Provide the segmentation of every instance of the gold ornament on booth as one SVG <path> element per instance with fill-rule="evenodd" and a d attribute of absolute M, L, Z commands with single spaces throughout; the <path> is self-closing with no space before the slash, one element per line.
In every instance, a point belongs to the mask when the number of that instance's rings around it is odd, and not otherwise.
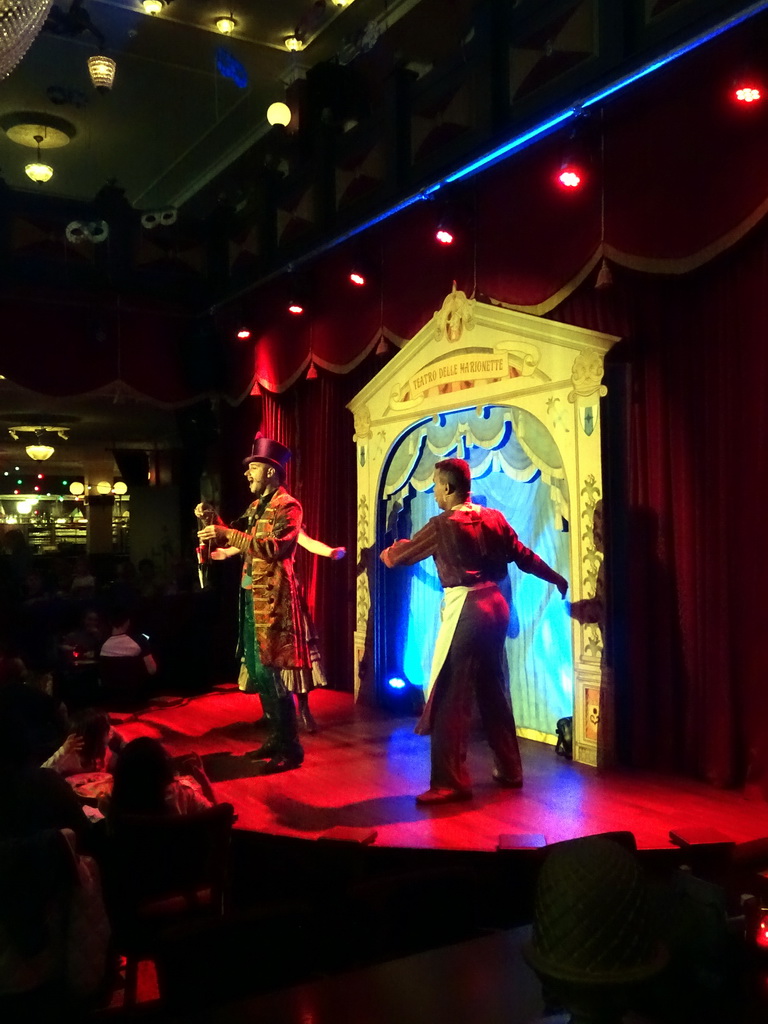
<path fill-rule="evenodd" d="M 435 335 L 438 340 L 445 339 L 452 343 L 458 342 L 461 338 L 465 329 L 468 331 L 474 329 L 474 298 L 468 299 L 466 295 L 462 290 L 458 290 L 454 280 L 451 292 L 447 295 L 440 309 L 434 313 L 435 329 Z"/>

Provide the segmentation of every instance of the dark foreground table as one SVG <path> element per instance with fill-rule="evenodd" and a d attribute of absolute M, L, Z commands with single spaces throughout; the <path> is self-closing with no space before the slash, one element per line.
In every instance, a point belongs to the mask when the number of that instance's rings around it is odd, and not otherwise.
<path fill-rule="evenodd" d="M 430 1024 L 435 1021 L 457 1024 L 530 1024 L 540 1019 L 543 1006 L 539 982 L 522 957 L 521 948 L 530 931 L 523 928 L 499 933 L 271 993 L 255 996 L 197 1014 L 185 1014 L 185 1021 L 198 1023 L 214 1021 L 218 1024 L 354 1024 Z"/>

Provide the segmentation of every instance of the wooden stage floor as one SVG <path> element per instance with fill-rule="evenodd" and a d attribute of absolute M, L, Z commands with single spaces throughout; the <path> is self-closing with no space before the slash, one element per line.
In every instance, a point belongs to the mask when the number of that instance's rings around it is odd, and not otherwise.
<path fill-rule="evenodd" d="M 375 828 L 378 846 L 493 851 L 501 833 L 540 833 L 550 842 L 611 830 L 632 830 L 641 849 L 668 848 L 670 828 L 714 828 L 738 843 L 768 835 L 768 805 L 748 800 L 739 792 L 718 790 L 692 780 L 642 773 L 604 772 L 557 757 L 552 746 L 521 740 L 526 786 L 521 790 L 502 790 L 491 781 L 492 755 L 479 734 L 470 744 L 469 765 L 474 784 L 474 800 L 464 803 L 419 809 L 412 798 L 428 786 L 430 739 L 413 734 L 414 719 L 354 705 L 350 694 L 323 690 L 313 692 L 310 703 L 319 726 L 318 734 L 303 737 L 306 757 L 302 768 L 272 777 L 240 777 L 249 771 L 250 762 L 241 755 L 258 745 L 263 734 L 250 723 L 261 713 L 257 698 L 240 694 L 233 685 L 224 685 L 209 693 L 194 697 L 160 699 L 136 716 L 116 716 L 116 728 L 128 740 L 144 734 L 158 737 L 174 755 L 196 750 L 207 760 L 218 799 L 232 802 L 238 814 L 237 828 L 314 839 L 335 825 Z"/>

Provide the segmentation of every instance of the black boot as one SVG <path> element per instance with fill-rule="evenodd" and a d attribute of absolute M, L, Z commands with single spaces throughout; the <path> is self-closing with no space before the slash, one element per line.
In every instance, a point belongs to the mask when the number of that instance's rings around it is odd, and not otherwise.
<path fill-rule="evenodd" d="M 258 760 L 270 758 L 279 753 L 281 749 L 280 734 L 279 699 L 269 695 L 259 694 L 264 716 L 256 725 L 264 721 L 267 725 L 267 736 L 262 745 L 252 751 L 247 752 L 246 756 Z"/>
<path fill-rule="evenodd" d="M 292 695 L 288 694 L 277 701 L 278 709 L 278 731 L 276 737 L 276 748 L 263 765 L 259 773 L 264 775 L 277 773 L 297 768 L 303 763 L 304 753 L 298 738 L 298 727 L 295 708 Z"/>
<path fill-rule="evenodd" d="M 309 709 L 309 693 L 297 693 L 299 724 L 303 731 L 309 734 L 313 734 L 317 732 L 317 725 Z"/>

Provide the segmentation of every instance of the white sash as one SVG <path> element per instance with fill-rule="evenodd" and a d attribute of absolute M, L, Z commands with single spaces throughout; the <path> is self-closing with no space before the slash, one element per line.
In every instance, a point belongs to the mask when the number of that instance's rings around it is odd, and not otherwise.
<path fill-rule="evenodd" d="M 441 669 L 444 663 L 451 645 L 458 621 L 464 606 L 468 592 L 498 585 L 488 581 L 470 586 L 454 586 L 446 589 L 441 607 L 441 621 L 435 645 L 426 696 L 428 700 Z"/>
<path fill-rule="evenodd" d="M 454 586 L 446 589 L 441 607 L 441 621 L 435 645 L 426 696 L 427 700 L 431 694 L 434 684 L 444 663 L 454 635 L 456 627 L 468 593 L 471 588 L 466 586 Z"/>

